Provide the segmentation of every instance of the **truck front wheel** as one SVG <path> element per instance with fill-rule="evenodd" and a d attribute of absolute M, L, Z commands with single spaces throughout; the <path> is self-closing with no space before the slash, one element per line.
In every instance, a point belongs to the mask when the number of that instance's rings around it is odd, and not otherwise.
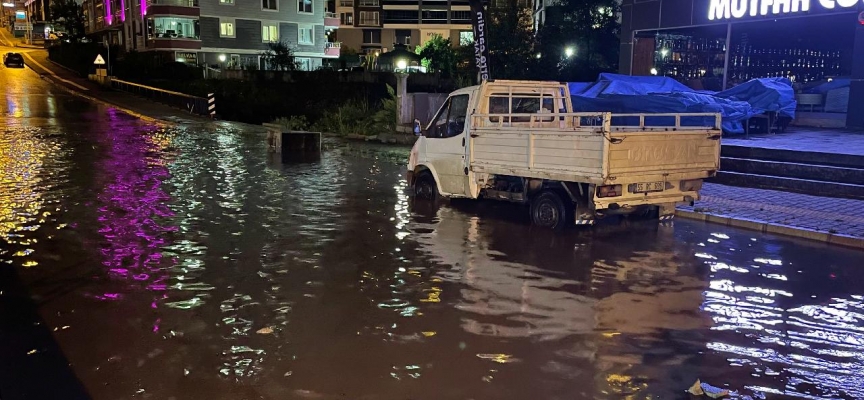
<path fill-rule="evenodd" d="M 564 229 L 570 223 L 570 212 L 562 196 L 557 192 L 548 190 L 541 193 L 532 199 L 530 206 L 531 219 L 534 225 L 559 231 Z"/>
<path fill-rule="evenodd" d="M 438 199 L 439 195 L 436 183 L 432 175 L 426 172 L 416 178 L 414 184 L 414 193 L 416 198 L 430 201 Z"/>

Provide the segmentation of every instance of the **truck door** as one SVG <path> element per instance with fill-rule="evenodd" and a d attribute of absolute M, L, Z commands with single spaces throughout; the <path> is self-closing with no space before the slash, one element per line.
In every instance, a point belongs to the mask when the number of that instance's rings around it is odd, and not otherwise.
<path fill-rule="evenodd" d="M 441 191 L 445 194 L 465 197 L 467 177 L 465 170 L 467 166 L 466 159 L 466 136 L 467 112 L 469 101 L 469 94 L 451 96 L 441 108 L 427 130 L 425 143 L 426 147 L 427 163 L 432 165 L 437 173 Z"/>

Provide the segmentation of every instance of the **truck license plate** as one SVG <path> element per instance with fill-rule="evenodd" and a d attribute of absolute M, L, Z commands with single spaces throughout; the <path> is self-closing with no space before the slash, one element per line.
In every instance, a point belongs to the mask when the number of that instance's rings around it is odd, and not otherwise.
<path fill-rule="evenodd" d="M 654 182 L 636 183 L 633 192 L 638 193 L 642 193 L 662 191 L 665 189 L 665 182 L 659 181 L 658 182 Z"/>

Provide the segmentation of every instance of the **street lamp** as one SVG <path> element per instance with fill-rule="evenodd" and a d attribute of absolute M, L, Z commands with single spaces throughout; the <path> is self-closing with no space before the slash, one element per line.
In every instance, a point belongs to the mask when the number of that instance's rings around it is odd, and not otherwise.
<path fill-rule="evenodd" d="M 404 60 L 398 60 L 397 63 L 397 68 L 404 71 L 407 67 L 407 62 Z"/>
<path fill-rule="evenodd" d="M 572 46 L 568 46 L 570 47 L 565 48 L 565 56 L 568 58 L 572 57 L 574 55 L 575 51 L 575 50 Z"/>
<path fill-rule="evenodd" d="M 224 62 L 225 64 L 226 58 L 225 54 L 220 54 L 218 57 L 218 58 L 220 62 L 220 73 L 221 75 L 221 71 L 225 69 Z"/>
<path fill-rule="evenodd" d="M 655 68 L 651 68 L 650 71 L 651 75 L 656 75 L 658 74 L 658 70 Z"/>

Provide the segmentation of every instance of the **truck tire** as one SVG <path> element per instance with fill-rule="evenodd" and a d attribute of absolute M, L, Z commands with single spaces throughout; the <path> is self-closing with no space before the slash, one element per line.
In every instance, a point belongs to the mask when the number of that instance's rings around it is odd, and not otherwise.
<path fill-rule="evenodd" d="M 561 231 L 570 224 L 571 220 L 570 216 L 571 212 L 560 193 L 552 190 L 547 190 L 542 192 L 531 200 L 530 207 L 530 211 L 532 223 L 537 226 L 551 229 L 557 231 Z"/>
<path fill-rule="evenodd" d="M 430 201 L 435 201 L 440 197 L 435 180 L 430 173 L 427 172 L 422 174 L 414 180 L 414 192 L 415 198 Z"/>

